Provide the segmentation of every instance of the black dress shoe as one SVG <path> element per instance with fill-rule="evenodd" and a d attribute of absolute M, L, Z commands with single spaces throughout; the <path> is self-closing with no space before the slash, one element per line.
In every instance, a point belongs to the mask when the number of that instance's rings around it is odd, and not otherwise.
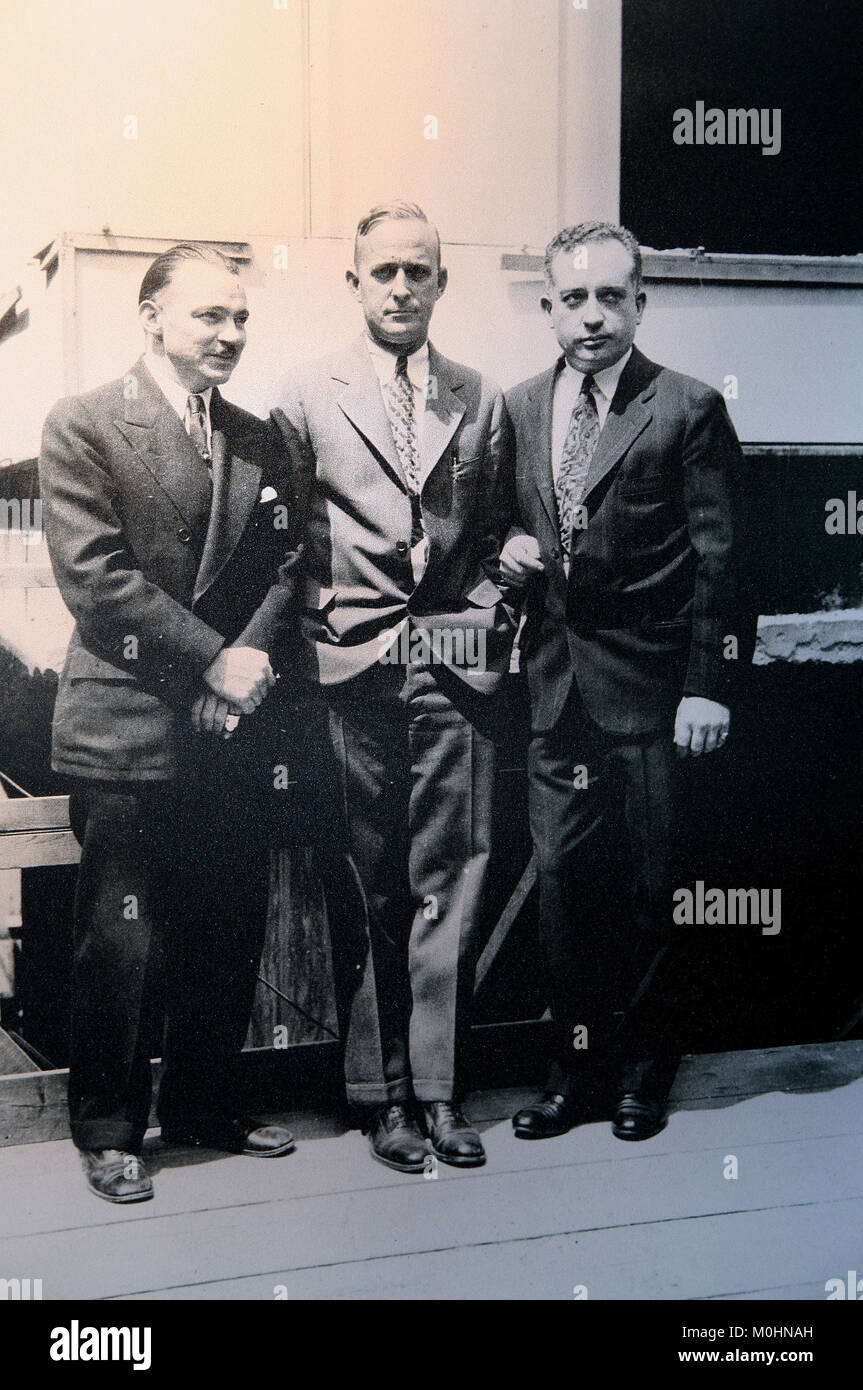
<path fill-rule="evenodd" d="M 640 1141 L 648 1139 L 659 1133 L 665 1126 L 667 1118 L 665 1103 L 640 1091 L 626 1093 L 619 1099 L 612 1126 L 612 1133 L 619 1139 L 629 1141 Z"/>
<path fill-rule="evenodd" d="M 140 1157 L 117 1149 L 91 1151 L 81 1150 L 81 1156 L 90 1190 L 103 1199 L 116 1203 L 129 1203 L 147 1200 L 153 1197 L 154 1193 L 152 1182 Z"/>
<path fill-rule="evenodd" d="M 377 1160 L 389 1167 L 401 1172 L 422 1172 L 428 1163 L 428 1146 L 409 1107 L 403 1102 L 385 1104 L 374 1111 L 368 1130 L 371 1152 Z"/>
<path fill-rule="evenodd" d="M 480 1166 L 486 1162 L 486 1157 L 480 1136 L 460 1110 L 451 1101 L 436 1101 L 423 1104 L 424 1114 L 427 1131 L 434 1155 L 441 1161 L 454 1166 Z"/>
<path fill-rule="evenodd" d="M 561 1135 L 585 1120 L 589 1108 L 582 1094 L 546 1093 L 540 1102 L 522 1109 L 513 1116 L 512 1123 L 516 1137 L 523 1139 L 543 1139 Z"/>
<path fill-rule="evenodd" d="M 185 1127 L 171 1125 L 162 1127 L 161 1138 L 168 1145 L 184 1147 L 196 1147 L 252 1156 L 267 1157 L 277 1157 L 292 1152 L 295 1146 L 293 1135 L 285 1127 L 277 1125 L 258 1126 L 253 1120 L 243 1118 L 210 1120 Z"/>

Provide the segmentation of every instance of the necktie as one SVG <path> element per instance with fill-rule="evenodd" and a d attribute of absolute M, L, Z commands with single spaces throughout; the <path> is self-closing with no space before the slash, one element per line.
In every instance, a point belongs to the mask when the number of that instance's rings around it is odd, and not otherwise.
<path fill-rule="evenodd" d="M 407 356 L 403 354 L 397 358 L 395 374 L 387 386 L 388 413 L 396 447 L 410 490 L 419 494 L 419 469 L 417 435 L 415 418 L 413 389 L 407 373 Z"/>
<path fill-rule="evenodd" d="M 582 501 L 589 469 L 600 432 L 598 414 L 592 392 L 594 381 L 592 375 L 588 374 L 583 379 L 580 392 L 572 412 L 555 484 L 560 526 L 561 543 L 567 562 L 571 551 L 573 525 L 576 509 Z"/>
<path fill-rule="evenodd" d="M 207 463 L 209 468 L 210 460 L 210 452 L 207 440 L 205 407 L 203 397 L 193 392 L 188 398 L 186 413 L 186 428 L 190 438 L 201 456 Z"/>
<path fill-rule="evenodd" d="M 413 387 L 407 374 L 407 354 L 400 354 L 397 359 L 395 372 L 386 389 L 387 410 L 397 451 L 409 488 L 412 518 L 411 539 L 411 555 L 414 577 L 417 583 L 425 567 L 426 547 L 420 500 L 420 476 Z"/>

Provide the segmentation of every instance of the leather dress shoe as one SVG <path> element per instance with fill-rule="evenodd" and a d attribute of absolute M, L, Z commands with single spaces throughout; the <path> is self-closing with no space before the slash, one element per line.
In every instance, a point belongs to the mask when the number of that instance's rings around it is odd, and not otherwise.
<path fill-rule="evenodd" d="M 513 1116 L 512 1123 L 516 1137 L 523 1139 L 543 1139 L 561 1135 L 585 1120 L 587 1108 L 583 1094 L 546 1093 L 540 1102 L 523 1108 Z"/>
<path fill-rule="evenodd" d="M 371 1151 L 377 1160 L 389 1167 L 401 1172 L 421 1172 L 426 1168 L 428 1157 L 428 1146 L 408 1105 L 401 1101 L 380 1106 L 373 1113 L 368 1131 Z"/>
<path fill-rule="evenodd" d="M 424 1114 L 427 1131 L 434 1155 L 441 1161 L 456 1167 L 479 1166 L 486 1162 L 486 1156 L 480 1136 L 457 1106 L 448 1100 L 424 1103 Z"/>
<path fill-rule="evenodd" d="M 150 1199 L 154 1196 L 153 1184 L 140 1157 L 118 1149 L 93 1150 L 81 1150 L 81 1156 L 90 1190 L 103 1199 L 116 1203 L 131 1203 Z"/>
<path fill-rule="evenodd" d="M 197 1147 L 245 1155 L 271 1158 L 291 1153 L 295 1146 L 294 1137 L 288 1129 L 279 1125 L 257 1126 L 253 1120 L 242 1118 L 209 1120 L 189 1127 L 162 1126 L 161 1138 L 164 1143 L 174 1146 Z"/>
<path fill-rule="evenodd" d="M 612 1133 L 619 1139 L 630 1141 L 640 1141 L 648 1139 L 659 1133 L 665 1126 L 667 1117 L 665 1103 L 649 1096 L 644 1092 L 634 1091 L 624 1093 L 618 1102 L 612 1126 Z"/>

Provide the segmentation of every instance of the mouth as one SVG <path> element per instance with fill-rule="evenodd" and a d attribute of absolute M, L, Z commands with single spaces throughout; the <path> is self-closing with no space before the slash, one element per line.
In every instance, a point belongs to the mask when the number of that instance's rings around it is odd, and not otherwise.
<path fill-rule="evenodd" d="M 579 346 L 585 348 L 592 349 L 604 346 L 609 340 L 607 336 L 601 337 L 591 337 L 580 340 Z"/>

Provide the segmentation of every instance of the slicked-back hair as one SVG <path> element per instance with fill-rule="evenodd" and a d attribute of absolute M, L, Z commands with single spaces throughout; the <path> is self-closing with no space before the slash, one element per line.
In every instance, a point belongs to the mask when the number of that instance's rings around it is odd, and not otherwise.
<path fill-rule="evenodd" d="M 141 283 L 138 304 L 151 300 L 172 281 L 177 268 L 182 262 L 197 261 L 220 266 L 235 276 L 240 276 L 237 264 L 216 248 L 192 243 L 181 243 L 173 246 L 155 258 L 147 270 Z"/>
<path fill-rule="evenodd" d="M 589 242 L 616 240 L 629 252 L 633 261 L 633 282 L 636 294 L 641 290 L 643 270 L 640 246 L 635 236 L 626 228 L 618 224 L 599 221 L 590 221 L 565 228 L 559 231 L 546 247 L 544 262 L 546 283 L 549 288 L 553 285 L 552 263 L 558 252 L 569 252 Z"/>
<path fill-rule="evenodd" d="M 362 238 L 368 235 L 375 226 L 386 220 L 417 220 L 429 226 L 434 234 L 439 267 L 441 260 L 441 250 L 439 233 L 436 227 L 432 224 L 422 208 L 416 203 L 400 199 L 395 199 L 374 207 L 361 218 L 357 227 L 354 246 L 354 259 L 356 264 L 358 257 L 359 243 Z"/>

